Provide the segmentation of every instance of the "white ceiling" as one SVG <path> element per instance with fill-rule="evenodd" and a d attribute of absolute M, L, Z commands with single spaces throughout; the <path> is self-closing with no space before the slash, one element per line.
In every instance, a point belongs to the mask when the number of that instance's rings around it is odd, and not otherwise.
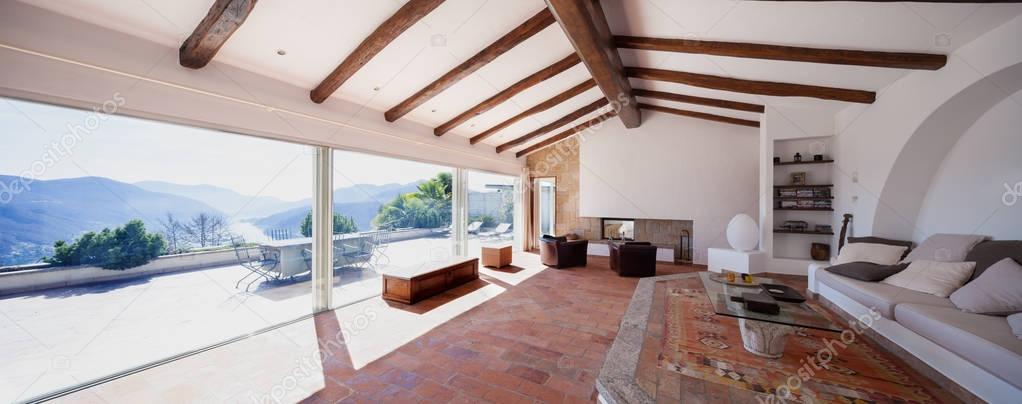
<path fill-rule="evenodd" d="M 948 53 L 1022 12 L 1022 4 L 934 4 L 930 3 L 770 2 L 717 0 L 605 0 L 601 1 L 614 34 L 661 37 L 740 41 L 838 48 Z M 216 60 L 312 89 L 366 37 L 404 3 L 400 1 L 328 0 L 260 0 L 248 19 L 216 56 Z M 448 0 L 389 45 L 341 87 L 335 96 L 383 113 L 544 8 L 543 0 L 488 1 L 484 0 Z M 902 70 L 771 61 L 622 49 L 620 53 L 625 65 L 661 68 L 751 79 L 875 90 L 883 89 L 909 71 Z M 573 50 L 557 23 L 552 25 L 402 118 L 435 127 L 513 83 L 568 55 Z M 178 47 L 207 12 L 214 0 L 21 0 L 28 3 L 169 46 Z M 450 134 L 470 137 L 590 77 L 581 63 L 454 129 Z M 835 112 L 850 104 L 804 98 L 763 97 L 632 79 L 635 87 L 764 104 L 780 104 Z M 503 143 L 552 121 L 602 96 L 595 88 L 549 110 L 516 123 L 483 142 L 490 145 Z M 676 103 L 642 99 L 650 103 L 756 120 L 756 114 Z M 288 52 L 284 57 L 275 54 L 279 48 Z M 576 121 L 582 122 L 599 113 L 593 113 Z"/>

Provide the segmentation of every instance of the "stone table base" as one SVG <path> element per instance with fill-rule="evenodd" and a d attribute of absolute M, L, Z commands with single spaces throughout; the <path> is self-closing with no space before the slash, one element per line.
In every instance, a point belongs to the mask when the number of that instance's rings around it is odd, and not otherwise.
<path fill-rule="evenodd" d="M 794 328 L 790 326 L 754 320 L 739 319 L 739 325 L 744 347 L 747 351 L 758 356 L 775 359 L 780 358 L 783 354 L 788 335 L 793 333 Z"/>

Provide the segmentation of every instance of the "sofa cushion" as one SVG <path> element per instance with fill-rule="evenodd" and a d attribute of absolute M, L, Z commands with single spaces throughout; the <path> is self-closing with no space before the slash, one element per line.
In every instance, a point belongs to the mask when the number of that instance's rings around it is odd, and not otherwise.
<path fill-rule="evenodd" d="M 1012 258 L 1016 261 L 1022 263 L 1022 240 L 989 240 L 980 243 L 973 247 L 967 255 L 965 261 L 976 262 L 976 267 L 971 279 L 976 279 L 989 267 L 1005 258 Z"/>
<path fill-rule="evenodd" d="M 874 282 L 880 281 L 905 269 L 909 264 L 882 265 L 866 262 L 852 262 L 848 263 L 835 265 L 825 268 L 826 271 L 861 281 Z"/>
<path fill-rule="evenodd" d="M 953 308 L 932 306 L 923 304 L 898 304 L 895 315 L 898 323 L 997 376 L 1016 387 L 1022 388 L 1022 349 L 1022 342 L 1013 333 L 1005 317 L 991 316 L 963 312 Z"/>
<path fill-rule="evenodd" d="M 906 248 L 901 246 L 894 246 L 882 244 L 863 243 L 847 244 L 841 250 L 836 259 L 836 264 L 843 264 L 853 262 L 869 262 L 882 265 L 892 265 L 899 262 Z"/>
<path fill-rule="evenodd" d="M 895 306 L 902 303 L 917 303 L 943 307 L 954 307 L 950 300 L 932 295 L 881 283 L 860 281 L 823 271 L 816 271 L 816 278 L 817 282 L 828 286 L 857 302 L 867 307 L 871 307 L 884 317 L 888 319 L 895 319 Z"/>
<path fill-rule="evenodd" d="M 944 298 L 948 297 L 968 280 L 975 267 L 975 262 L 943 262 L 923 260 L 918 260 L 913 262 L 904 270 L 883 280 L 883 283 L 925 293 L 929 293 Z"/>
<path fill-rule="evenodd" d="M 966 261 L 967 254 L 978 244 L 987 238 L 987 236 L 979 235 L 951 234 L 935 234 L 930 236 L 925 240 L 902 261 L 909 262 L 923 260 L 943 262 L 961 262 Z"/>
<path fill-rule="evenodd" d="M 865 237 L 848 237 L 847 239 L 848 243 L 865 243 L 880 244 L 905 247 L 906 249 L 901 258 L 904 259 L 910 252 L 913 245 L 912 241 L 897 240 L 871 236 L 867 236 Z"/>
<path fill-rule="evenodd" d="M 953 303 L 960 309 L 967 312 L 982 314 L 1007 316 L 1022 311 L 1022 265 L 1010 258 L 1005 258 L 989 268 L 983 275 L 955 291 L 949 296 Z"/>

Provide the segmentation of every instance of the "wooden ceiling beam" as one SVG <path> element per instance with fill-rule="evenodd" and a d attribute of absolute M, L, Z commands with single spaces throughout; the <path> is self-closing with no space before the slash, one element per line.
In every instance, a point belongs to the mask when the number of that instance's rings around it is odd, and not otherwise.
<path fill-rule="evenodd" d="M 535 144 L 516 153 L 516 159 L 533 153 L 541 149 L 549 146 L 571 137 L 617 115 L 617 111 L 611 111 L 596 117 L 590 120 Z"/>
<path fill-rule="evenodd" d="M 576 53 L 572 53 L 559 61 L 515 83 L 496 94 L 473 107 L 465 111 L 434 129 L 434 135 L 441 136 L 456 127 L 467 121 L 473 117 L 486 112 L 500 104 L 510 99 L 519 93 L 564 71 L 581 62 Z"/>
<path fill-rule="evenodd" d="M 762 105 L 726 100 L 693 96 L 652 90 L 633 88 L 633 94 L 637 97 L 644 97 L 693 104 L 758 113 L 763 113 L 766 108 Z"/>
<path fill-rule="evenodd" d="M 947 55 L 918 53 L 870 51 L 815 48 L 732 42 L 709 41 L 686 39 L 676 39 L 622 36 L 614 36 L 616 47 L 625 48 L 747 58 L 830 64 L 909 69 L 936 70 L 946 65 Z"/>
<path fill-rule="evenodd" d="M 754 127 L 758 128 L 760 125 L 758 121 L 754 121 L 718 115 L 693 111 L 684 110 L 650 104 L 640 103 L 638 107 L 645 109 L 683 116 L 712 121 L 744 126 Z"/>
<path fill-rule="evenodd" d="M 567 90 L 530 108 L 523 112 L 508 119 L 477 135 L 470 138 L 470 144 L 476 144 L 489 137 L 501 130 L 527 117 L 549 109 L 594 87 L 595 83 L 591 78 Z"/>
<path fill-rule="evenodd" d="M 255 6 L 257 0 L 215 0 L 206 15 L 192 33 L 183 43 L 179 49 L 179 62 L 181 66 L 194 69 L 202 68 L 209 63 L 234 32 L 242 25 Z"/>
<path fill-rule="evenodd" d="M 1022 0 L 800 0 L 798 1 L 815 2 L 832 2 L 836 1 L 847 2 L 865 2 L 872 3 L 895 2 L 917 2 L 934 3 L 957 4 L 986 3 L 1022 3 Z M 786 2 L 792 0 L 744 0 L 746 1 L 769 2 Z"/>
<path fill-rule="evenodd" d="M 545 0 L 555 16 L 561 27 L 606 98 L 618 112 L 618 116 L 627 128 L 635 128 L 641 124 L 641 115 L 617 50 L 613 43 L 613 38 L 604 13 L 598 0 Z"/>
<path fill-rule="evenodd" d="M 336 91 L 345 82 L 388 45 L 405 31 L 440 5 L 445 0 L 409 0 L 366 38 L 310 93 L 311 100 L 316 103 L 322 103 Z"/>
<path fill-rule="evenodd" d="M 808 97 L 821 99 L 871 104 L 875 101 L 875 92 L 820 86 L 750 80 L 668 70 L 636 67 L 627 67 L 626 70 L 629 77 L 641 79 L 663 81 L 719 90 L 752 94 L 787 97 Z"/>
<path fill-rule="evenodd" d="M 389 122 L 393 122 L 471 74 L 522 42 L 554 23 L 554 18 L 548 8 L 541 11 L 450 71 L 389 110 L 385 112 L 385 119 Z"/>
<path fill-rule="evenodd" d="M 593 102 L 576 110 L 561 118 L 553 122 L 526 134 L 520 137 L 504 143 L 496 147 L 496 152 L 500 153 L 509 149 L 515 147 L 528 141 L 533 138 L 540 136 L 553 130 L 568 124 L 575 120 L 584 116 L 589 113 L 609 104 L 609 101 L 605 98 L 601 98 Z"/>

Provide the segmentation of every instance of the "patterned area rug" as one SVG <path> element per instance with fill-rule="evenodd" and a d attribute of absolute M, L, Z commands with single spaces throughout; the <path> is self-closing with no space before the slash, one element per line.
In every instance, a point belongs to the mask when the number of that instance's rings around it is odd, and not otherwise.
<path fill-rule="evenodd" d="M 662 344 L 656 361 L 659 368 L 706 381 L 783 398 L 787 402 L 824 403 L 918 403 L 942 402 L 936 397 L 945 395 L 932 392 L 932 384 L 927 381 L 920 382 L 920 377 L 885 353 L 876 349 L 851 328 L 843 334 L 795 327 L 795 333 L 788 337 L 784 357 L 777 359 L 768 359 L 751 354 L 743 348 L 737 318 L 716 315 L 698 279 L 667 283 L 660 294 L 663 298 L 662 313 Z M 831 315 L 814 304 L 809 304 L 818 312 Z"/>

